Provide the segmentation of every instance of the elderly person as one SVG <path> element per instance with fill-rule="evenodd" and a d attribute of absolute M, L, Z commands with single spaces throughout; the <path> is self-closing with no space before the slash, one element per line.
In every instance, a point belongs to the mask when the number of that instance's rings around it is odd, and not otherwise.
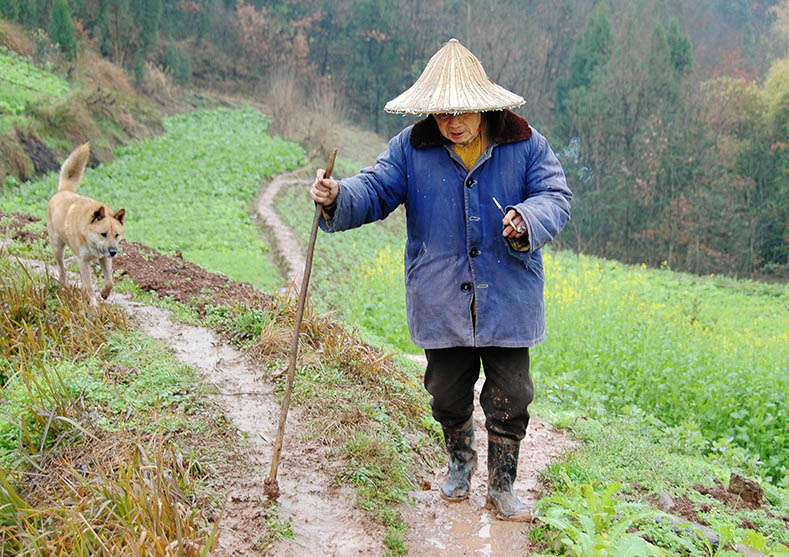
<path fill-rule="evenodd" d="M 529 348 L 545 340 L 544 278 L 541 248 L 559 233 L 570 216 L 571 196 L 560 164 L 545 138 L 511 110 L 526 101 L 489 80 L 477 58 L 453 38 L 432 57 L 414 85 L 384 106 L 387 112 L 428 115 L 393 137 L 375 165 L 339 182 L 324 178 L 324 169 L 319 169 L 309 195 L 324 208 L 321 226 L 327 232 L 344 230 L 382 219 L 403 203 L 407 217 L 407 239 L 404 255 L 408 327 L 414 343 L 425 350 L 427 363 L 424 384 L 431 397 L 432 415 L 442 426 L 449 462 L 447 478 L 440 488 L 442 497 L 452 502 L 467 499 L 477 462 L 473 429 L 474 387 L 482 366 L 486 377 L 480 396 L 488 437 L 488 481 L 486 506 L 504 520 L 529 520 L 529 513 L 512 489 L 517 471 L 520 441 L 525 437 L 534 390 L 529 372 Z"/>

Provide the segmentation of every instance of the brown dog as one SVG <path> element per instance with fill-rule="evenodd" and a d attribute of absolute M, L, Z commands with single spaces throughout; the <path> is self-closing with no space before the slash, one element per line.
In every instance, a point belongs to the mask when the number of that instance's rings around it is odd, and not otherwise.
<path fill-rule="evenodd" d="M 113 286 L 112 259 L 118 252 L 118 245 L 124 230 L 125 208 L 114 213 L 107 205 L 75 193 L 82 179 L 90 152 L 89 143 L 85 143 L 74 150 L 63 164 L 60 171 L 58 192 L 53 195 L 48 204 L 47 225 L 49 239 L 59 270 L 60 283 L 67 284 L 67 279 L 64 258 L 65 247 L 68 246 L 77 258 L 82 286 L 92 305 L 96 304 L 91 278 L 90 263 L 98 258 L 106 281 L 100 295 L 106 300 Z"/>

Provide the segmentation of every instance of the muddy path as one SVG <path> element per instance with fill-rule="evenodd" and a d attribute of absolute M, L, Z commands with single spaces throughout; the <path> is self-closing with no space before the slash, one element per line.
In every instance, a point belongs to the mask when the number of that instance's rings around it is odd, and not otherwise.
<path fill-rule="evenodd" d="M 258 548 L 259 522 L 267 501 L 262 485 L 269 472 L 280 412 L 271 383 L 264 377 L 258 364 L 228 344 L 210 329 L 173 322 L 167 310 L 135 302 L 120 294 L 113 294 L 110 300 L 124 308 L 146 334 L 167 344 L 179 360 L 200 371 L 216 389 L 215 397 L 224 409 L 227 417 L 244 437 L 243 441 L 249 467 L 225 472 L 226 506 L 222 520 L 217 555 L 236 556 L 262 555 Z M 299 408 L 290 408 L 277 475 L 281 494 L 277 501 L 279 519 L 290 519 L 295 537 L 293 541 L 281 541 L 264 553 L 278 556 L 323 555 L 379 555 L 383 528 L 372 523 L 366 515 L 353 507 L 353 496 L 333 486 L 328 474 L 323 472 L 326 465 L 325 449 L 318 444 L 299 439 Z"/>
<path fill-rule="evenodd" d="M 496 520 L 485 508 L 487 472 L 487 435 L 484 425 L 484 416 L 478 402 L 483 379 L 476 384 L 477 399 L 474 415 L 476 447 L 479 455 L 479 464 L 472 481 L 471 495 L 467 501 L 450 504 L 440 498 L 438 487 L 443 480 L 446 470 L 442 467 L 429 471 L 421 483 L 426 489 L 413 492 L 414 506 L 404 506 L 402 513 L 409 526 L 407 545 L 410 555 L 428 556 L 465 555 L 502 556 L 519 556 L 527 553 L 529 524 L 521 524 Z M 560 431 L 536 416 L 532 416 L 526 438 L 521 445 L 518 475 L 514 489 L 524 503 L 531 506 L 539 499 L 540 488 L 539 475 L 551 462 L 578 445 L 566 432 Z M 279 192 L 289 187 L 308 188 L 310 182 L 290 176 L 280 176 L 264 187 L 256 203 L 258 213 L 278 244 L 274 249 L 282 259 L 290 280 L 300 281 L 304 266 L 304 246 L 280 219 L 273 205 Z M 424 355 L 415 355 L 414 359 L 425 365 Z"/>

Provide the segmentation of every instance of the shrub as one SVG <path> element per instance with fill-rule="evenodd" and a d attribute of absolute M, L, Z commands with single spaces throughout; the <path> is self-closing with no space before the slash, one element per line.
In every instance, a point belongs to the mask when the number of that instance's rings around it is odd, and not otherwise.
<path fill-rule="evenodd" d="M 0 15 L 6 19 L 13 21 L 17 21 L 19 16 L 19 0 L 0 0 Z"/>
<path fill-rule="evenodd" d="M 171 44 L 165 51 L 164 56 L 164 65 L 171 70 L 176 82 L 180 85 L 186 85 L 191 81 L 192 75 L 191 61 L 188 53 L 183 52 L 175 45 Z"/>
<path fill-rule="evenodd" d="M 75 27 L 72 18 L 70 8 L 66 0 L 55 0 L 52 9 L 51 19 L 49 31 L 52 39 L 60 48 L 68 60 L 72 61 L 75 57 L 77 49 L 77 44 Z"/>

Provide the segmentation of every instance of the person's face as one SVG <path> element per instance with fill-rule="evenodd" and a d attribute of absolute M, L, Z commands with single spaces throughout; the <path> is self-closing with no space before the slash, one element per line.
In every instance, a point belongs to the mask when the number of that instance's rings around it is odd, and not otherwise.
<path fill-rule="evenodd" d="M 458 115 L 444 114 L 433 114 L 442 135 L 452 142 L 457 144 L 466 145 L 477 137 L 481 125 L 482 117 L 481 113 L 463 113 Z"/>

